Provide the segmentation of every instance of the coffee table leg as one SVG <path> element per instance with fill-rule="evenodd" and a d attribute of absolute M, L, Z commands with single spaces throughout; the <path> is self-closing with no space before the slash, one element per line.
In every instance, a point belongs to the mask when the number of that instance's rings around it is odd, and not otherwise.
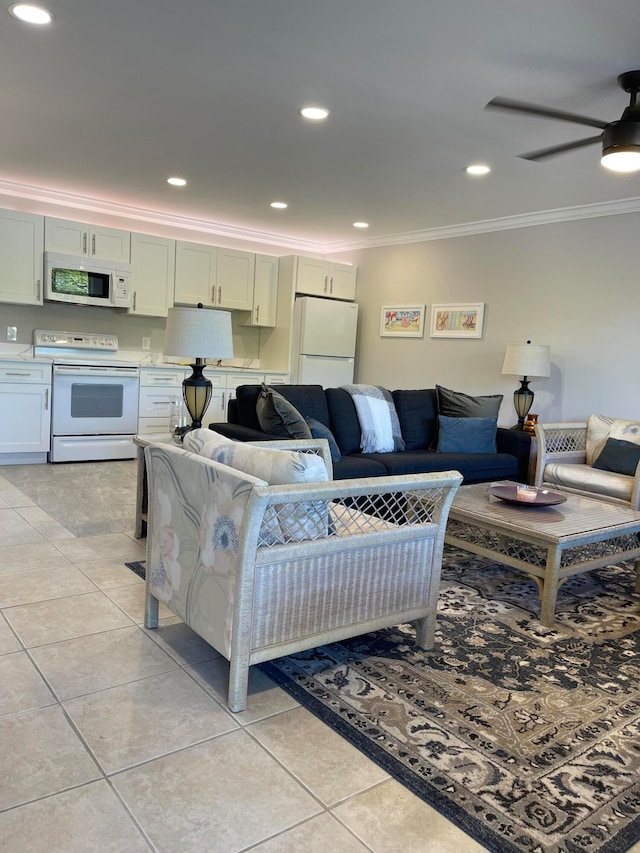
<path fill-rule="evenodd" d="M 540 621 L 543 626 L 551 628 L 554 624 L 554 619 L 559 582 L 559 570 L 562 553 L 560 549 L 550 548 L 548 552 L 541 599 Z"/>

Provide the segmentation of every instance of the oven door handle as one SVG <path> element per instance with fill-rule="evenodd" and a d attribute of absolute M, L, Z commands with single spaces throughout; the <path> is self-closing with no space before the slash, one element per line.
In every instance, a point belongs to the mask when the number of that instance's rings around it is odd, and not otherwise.
<path fill-rule="evenodd" d="M 123 368 L 113 367 L 87 366 L 82 367 L 64 366 L 54 366 L 54 375 L 61 375 L 90 376 L 92 375 L 128 378 L 137 378 L 140 371 L 136 368 L 121 367 Z"/>

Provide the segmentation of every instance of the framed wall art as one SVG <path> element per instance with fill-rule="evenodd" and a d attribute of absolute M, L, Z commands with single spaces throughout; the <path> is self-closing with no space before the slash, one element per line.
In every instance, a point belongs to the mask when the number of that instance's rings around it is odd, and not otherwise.
<path fill-rule="evenodd" d="M 452 303 L 433 305 L 431 315 L 430 338 L 464 338 L 479 339 L 483 336 L 484 303 Z"/>
<path fill-rule="evenodd" d="M 416 306 L 382 306 L 380 335 L 390 337 L 423 337 L 425 320 L 425 304 Z"/>

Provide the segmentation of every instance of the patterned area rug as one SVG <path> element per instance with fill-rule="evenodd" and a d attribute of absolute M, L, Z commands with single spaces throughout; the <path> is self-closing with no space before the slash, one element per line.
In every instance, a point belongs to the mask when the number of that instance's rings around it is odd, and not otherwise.
<path fill-rule="evenodd" d="M 560 588 L 555 628 L 543 628 L 538 621 L 537 589 L 533 582 L 492 562 L 448 547 L 445 552 L 435 647 L 429 653 L 415 648 L 412 626 L 388 629 L 262 664 L 262 668 L 289 693 L 393 776 L 494 853 L 622 853 L 640 839 L 640 597 L 634 594 L 633 564 L 608 567 L 571 578 Z"/>
<path fill-rule="evenodd" d="M 445 555 L 435 647 L 429 652 L 415 649 L 411 626 L 389 629 L 262 664 L 263 669 L 298 700 L 414 792 L 490 850 L 536 853 L 620 853 L 640 839 L 640 598 L 634 594 L 633 564 L 611 567 L 572 578 L 560 590 L 556 628 L 543 628 L 538 621 L 537 589 L 534 583 L 492 562 L 449 548 Z"/>

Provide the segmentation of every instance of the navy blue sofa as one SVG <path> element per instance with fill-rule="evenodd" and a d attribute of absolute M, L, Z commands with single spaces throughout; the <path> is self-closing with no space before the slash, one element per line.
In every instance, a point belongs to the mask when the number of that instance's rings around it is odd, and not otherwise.
<path fill-rule="evenodd" d="M 458 470 L 467 484 L 506 479 L 522 482 L 528 481 L 531 436 L 519 430 L 498 428 L 496 438 L 497 452 L 488 454 L 466 453 L 439 453 L 432 449 L 437 439 L 438 417 L 436 389 L 398 390 L 392 393 L 406 447 L 402 452 L 364 454 L 360 450 L 360 426 L 351 396 L 341 388 L 324 389 L 319 385 L 277 385 L 276 390 L 297 408 L 303 416 L 315 419 L 330 429 L 335 438 L 342 457 L 333 467 L 334 479 L 342 479 L 412 473 L 423 473 Z M 261 389 L 260 385 L 244 385 L 237 388 L 236 399 L 229 402 L 228 423 L 210 423 L 209 428 L 234 440 L 247 441 L 269 440 L 275 437 L 261 430 L 256 413 L 256 403 Z"/>

